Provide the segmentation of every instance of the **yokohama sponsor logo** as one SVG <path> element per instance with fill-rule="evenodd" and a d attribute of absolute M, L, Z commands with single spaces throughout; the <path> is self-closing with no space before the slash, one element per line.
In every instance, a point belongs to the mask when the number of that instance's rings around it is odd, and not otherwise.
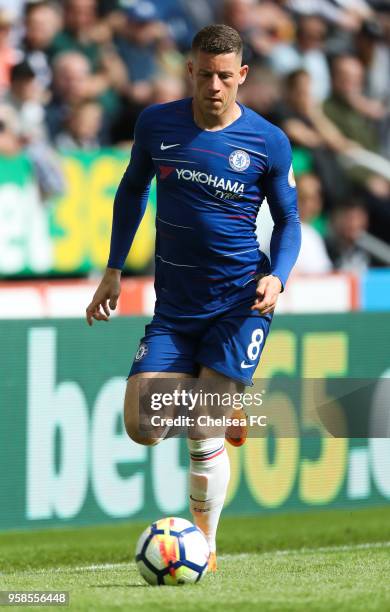
<path fill-rule="evenodd" d="M 223 178 L 216 177 L 212 175 L 193 170 L 183 169 L 175 169 L 179 180 L 184 180 L 209 185 L 226 192 L 231 192 L 239 194 L 244 192 L 244 184 L 237 181 L 226 180 Z"/>

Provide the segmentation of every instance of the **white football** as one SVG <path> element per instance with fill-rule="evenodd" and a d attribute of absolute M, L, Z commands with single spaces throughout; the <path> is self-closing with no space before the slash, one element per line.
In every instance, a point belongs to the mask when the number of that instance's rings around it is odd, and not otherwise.
<path fill-rule="evenodd" d="M 141 534 L 136 547 L 136 562 L 139 570 L 144 579 L 151 585 L 168 585 L 175 586 L 197 582 L 203 578 L 207 571 L 210 552 L 208 544 L 202 531 L 186 519 L 172 517 L 162 519 L 153 523 Z"/>

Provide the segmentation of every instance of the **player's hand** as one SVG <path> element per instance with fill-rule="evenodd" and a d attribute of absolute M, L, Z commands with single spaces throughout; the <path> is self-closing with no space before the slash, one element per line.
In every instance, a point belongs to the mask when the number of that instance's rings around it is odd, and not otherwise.
<path fill-rule="evenodd" d="M 120 282 L 121 271 L 112 268 L 108 268 L 105 273 L 93 297 L 92 301 L 86 309 L 86 318 L 88 325 L 92 325 L 94 319 L 98 321 L 108 321 L 110 316 L 110 310 L 115 310 L 116 308 L 121 289 Z"/>
<path fill-rule="evenodd" d="M 268 275 L 261 278 L 258 283 L 256 291 L 256 297 L 254 305 L 251 308 L 251 310 L 257 310 L 261 315 L 272 313 L 276 306 L 277 300 L 282 289 L 282 284 L 278 277 L 272 275 Z"/>

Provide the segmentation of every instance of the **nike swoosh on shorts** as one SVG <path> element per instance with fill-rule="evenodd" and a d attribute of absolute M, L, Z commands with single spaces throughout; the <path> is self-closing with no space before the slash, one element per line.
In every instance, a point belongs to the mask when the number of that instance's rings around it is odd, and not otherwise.
<path fill-rule="evenodd" d="M 241 364 L 241 368 L 250 368 L 255 367 L 256 364 L 248 364 L 244 362 L 246 361 L 242 361 Z"/>

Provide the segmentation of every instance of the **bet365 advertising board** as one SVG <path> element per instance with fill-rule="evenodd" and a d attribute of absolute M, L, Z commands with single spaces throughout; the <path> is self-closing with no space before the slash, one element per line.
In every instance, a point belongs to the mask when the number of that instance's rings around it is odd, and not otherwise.
<path fill-rule="evenodd" d="M 89 328 L 82 320 L 0 321 L 0 384 L 0 529 L 88 524 L 131 519 L 149 519 L 171 514 L 179 515 L 187 513 L 187 452 L 185 439 L 172 438 L 153 448 L 137 445 L 127 438 L 122 421 L 122 404 L 127 374 L 147 319 L 134 317 L 117 319 Z M 233 514 L 260 513 L 332 507 L 350 507 L 390 503 L 390 438 L 334 438 L 316 430 L 304 401 L 297 403 L 288 391 L 273 396 L 275 411 L 281 405 L 293 425 L 294 436 L 250 438 L 241 449 L 230 448 L 232 475 L 225 512 Z M 302 315 L 276 317 L 256 376 L 271 380 L 276 376 L 295 377 L 299 384 L 307 378 L 348 377 L 372 379 L 377 386 L 390 375 L 390 313 L 354 313 L 346 315 Z M 303 435 L 311 429 L 312 436 Z"/>
<path fill-rule="evenodd" d="M 129 154 L 115 149 L 108 149 L 94 153 L 78 152 L 61 155 L 65 186 L 64 195 L 42 203 L 29 160 L 24 155 L 13 157 L 0 157 L 0 276 L 13 276 L 80 273 L 103 269 L 106 265 L 109 249 L 113 201 L 117 186 L 128 162 Z M 155 184 L 153 183 L 147 209 L 126 264 L 127 269 L 135 273 L 143 273 L 153 259 L 155 234 L 154 223 L 155 195 Z"/>

